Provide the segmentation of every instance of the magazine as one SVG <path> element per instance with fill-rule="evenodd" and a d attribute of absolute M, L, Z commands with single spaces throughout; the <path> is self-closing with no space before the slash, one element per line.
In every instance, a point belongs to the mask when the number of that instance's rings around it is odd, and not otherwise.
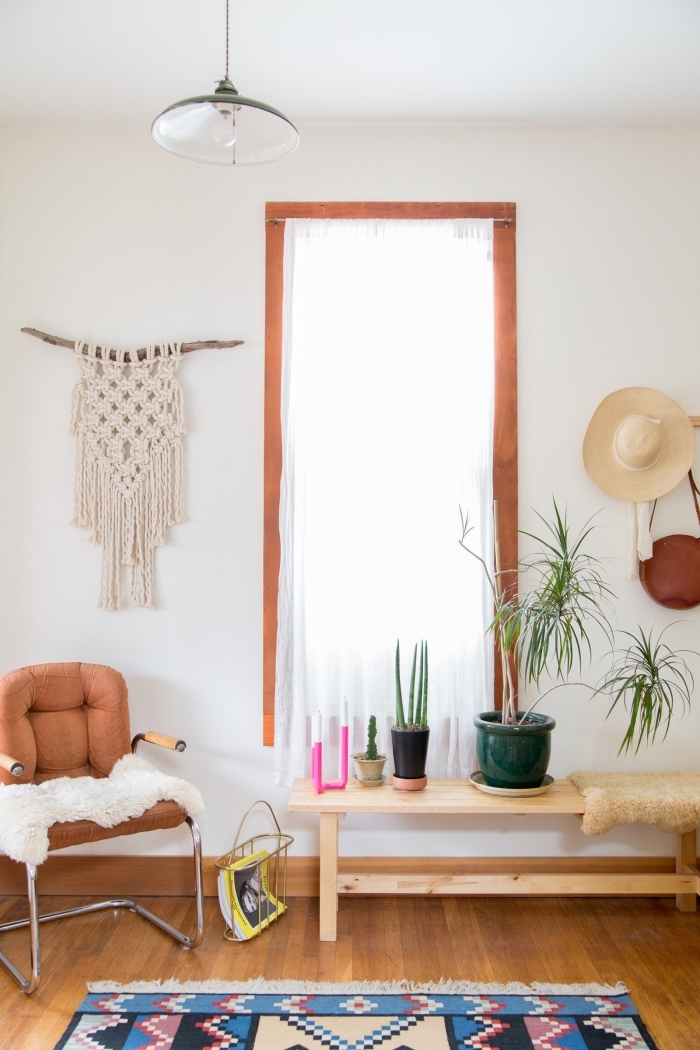
<path fill-rule="evenodd" d="M 260 932 L 286 910 L 286 906 L 271 893 L 268 884 L 269 861 L 267 850 L 263 849 L 234 862 L 218 874 L 218 891 L 220 907 L 228 928 L 238 940 L 250 939 Z"/>

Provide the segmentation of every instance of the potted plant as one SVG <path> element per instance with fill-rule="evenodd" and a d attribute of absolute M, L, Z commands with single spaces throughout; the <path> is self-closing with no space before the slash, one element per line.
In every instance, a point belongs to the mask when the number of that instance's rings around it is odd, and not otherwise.
<path fill-rule="evenodd" d="M 633 640 L 626 647 L 611 651 L 612 665 L 603 677 L 595 692 L 607 694 L 612 698 L 608 715 L 621 700 L 629 715 L 629 722 L 618 753 L 627 752 L 636 742 L 635 754 L 643 743 L 653 744 L 659 731 L 663 729 L 662 740 L 667 736 L 674 709 L 674 703 L 679 701 L 683 711 L 688 710 L 694 685 L 694 678 L 683 657 L 662 641 L 664 629 L 655 639 L 652 632 L 645 633 L 639 626 L 637 633 L 621 632 Z"/>
<path fill-rule="evenodd" d="M 533 710 L 548 693 L 567 684 L 585 685 L 594 694 L 609 694 L 612 709 L 620 702 L 630 706 L 630 724 L 620 749 L 627 750 L 634 740 L 652 742 L 662 724 L 668 729 L 675 699 L 687 707 L 694 679 L 682 657 L 640 627 L 637 634 L 625 632 L 633 641 L 623 650 L 614 649 L 614 632 L 607 617 L 612 593 L 602 578 L 600 562 L 584 551 L 584 544 L 592 529 L 589 522 L 576 537 L 554 500 L 554 516 L 550 522 L 540 516 L 547 529 L 544 537 L 524 532 L 539 545 L 537 551 L 518 566 L 516 582 L 507 588 L 499 562 L 496 515 L 495 571 L 492 575 L 484 561 L 465 542 L 471 528 L 467 517 L 462 515 L 461 547 L 481 562 L 494 595 L 494 616 L 489 628 L 494 635 L 503 673 L 503 702 L 501 711 L 486 711 L 473 718 L 477 731 L 477 754 L 484 781 L 488 786 L 524 790 L 542 786 L 551 753 L 551 733 L 556 724 L 553 718 Z M 569 680 L 573 670 L 581 670 L 585 655 L 592 656 L 590 628 L 597 628 L 610 640 L 612 665 L 597 686 Z M 540 680 L 546 673 L 555 683 L 537 696 L 525 711 L 517 711 L 518 685 L 539 687 Z"/>
<path fill-rule="evenodd" d="M 430 729 L 427 722 L 428 700 L 428 642 L 420 641 L 420 665 L 417 693 L 415 688 L 418 650 L 417 643 L 414 650 L 409 691 L 408 713 L 405 714 L 401 684 L 400 645 L 397 639 L 395 662 L 396 698 L 396 725 L 391 729 L 394 766 L 393 786 L 402 790 L 420 790 L 427 785 L 425 770 Z"/>
<path fill-rule="evenodd" d="M 375 714 L 369 717 L 366 752 L 352 755 L 356 773 L 355 779 L 360 783 L 375 786 L 381 784 L 385 779 L 383 772 L 384 766 L 387 759 L 386 755 L 377 753 L 376 736 L 377 731 Z"/>

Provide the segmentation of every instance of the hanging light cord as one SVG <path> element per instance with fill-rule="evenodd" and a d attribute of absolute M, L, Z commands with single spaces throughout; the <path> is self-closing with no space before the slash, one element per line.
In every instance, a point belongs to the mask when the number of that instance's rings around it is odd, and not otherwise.
<path fill-rule="evenodd" d="M 226 54 L 225 73 L 227 80 L 229 77 L 229 0 L 226 0 Z"/>

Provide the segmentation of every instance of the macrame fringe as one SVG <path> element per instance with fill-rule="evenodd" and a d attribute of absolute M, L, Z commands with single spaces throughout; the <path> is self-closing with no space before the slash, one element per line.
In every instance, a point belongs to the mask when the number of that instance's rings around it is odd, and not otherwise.
<path fill-rule="evenodd" d="M 204 993 L 311 994 L 403 994 L 408 992 L 471 995 L 515 995 L 532 994 L 555 995 L 622 995 L 630 991 L 622 981 L 612 985 L 595 983 L 561 984 L 534 982 L 528 985 L 520 982 L 498 983 L 487 983 L 442 979 L 437 982 L 417 983 L 408 981 L 392 982 L 363 981 L 338 984 L 300 981 L 268 980 L 260 977 L 252 980 L 237 982 L 218 980 L 180 982 L 175 979 L 160 981 L 139 981 L 123 984 L 108 981 L 88 982 L 87 987 L 90 993 L 124 992 L 145 993 L 176 992 Z"/>
<path fill-rule="evenodd" d="M 181 436 L 185 433 L 182 417 L 182 393 L 175 376 L 180 357 L 180 343 L 160 347 L 148 346 L 145 361 L 132 360 L 128 351 L 117 352 L 117 361 L 109 360 L 110 349 L 89 345 L 85 354 L 81 341 L 74 345 L 83 375 L 73 395 L 72 431 L 77 437 L 77 458 L 74 526 L 91 530 L 91 540 L 103 547 L 100 609 L 119 609 L 121 566 L 131 566 L 131 600 L 137 606 L 153 607 L 154 548 L 165 544 L 167 527 L 182 522 L 183 462 Z"/>

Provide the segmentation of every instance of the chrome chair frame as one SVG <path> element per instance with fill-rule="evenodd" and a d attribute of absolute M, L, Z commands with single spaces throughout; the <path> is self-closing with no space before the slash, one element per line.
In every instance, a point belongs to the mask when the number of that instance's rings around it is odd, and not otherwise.
<path fill-rule="evenodd" d="M 81 914 L 113 909 L 126 909 L 143 917 L 181 944 L 184 950 L 196 948 L 201 942 L 204 934 L 204 906 L 201 833 L 195 821 L 187 815 L 186 820 L 192 836 L 195 880 L 195 897 L 197 913 L 197 928 L 194 937 L 189 937 L 133 900 L 119 898 L 40 915 L 38 908 L 37 879 L 37 866 L 26 863 L 26 867 L 29 914 L 28 918 L 0 924 L 0 933 L 29 926 L 30 934 L 31 976 L 28 980 L 17 967 L 0 950 L 0 962 L 26 995 L 35 992 L 41 980 L 40 923 L 75 916 Z M 167 744 L 161 744 L 161 740 L 168 738 L 155 739 L 155 734 L 138 734 L 132 741 L 132 753 L 141 740 L 168 746 L 173 750 L 183 751 L 185 747 L 184 741 L 174 740 Z M 21 763 L 16 762 L 11 766 L 7 766 L 14 775 L 20 776 L 24 768 Z"/>
<path fill-rule="evenodd" d="M 0 933 L 28 926 L 30 930 L 31 976 L 28 980 L 15 965 L 0 950 L 0 963 L 14 979 L 24 993 L 31 994 L 38 988 L 41 976 L 40 941 L 40 923 L 97 911 L 123 908 L 143 917 L 180 943 L 185 950 L 196 948 L 202 942 L 204 931 L 204 898 L 203 893 L 201 836 L 198 826 L 190 816 L 186 820 L 192 834 L 195 875 L 195 894 L 197 913 L 197 933 L 191 938 L 134 901 L 127 899 L 114 899 L 40 915 L 38 909 L 37 880 L 37 869 L 35 865 L 26 864 L 29 917 L 11 922 L 0 924 Z"/>

